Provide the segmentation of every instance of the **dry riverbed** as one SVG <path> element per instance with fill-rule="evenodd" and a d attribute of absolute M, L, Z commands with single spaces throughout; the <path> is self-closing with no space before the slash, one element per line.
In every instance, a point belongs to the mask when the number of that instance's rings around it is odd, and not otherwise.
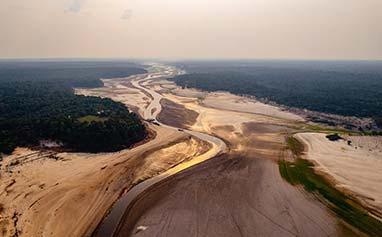
<path fill-rule="evenodd" d="M 205 152 L 209 149 L 208 145 L 187 135 L 173 131 L 169 131 L 158 127 L 156 131 L 157 135 L 156 139 L 130 150 L 107 154 L 77 154 L 69 153 L 47 154 L 20 148 L 11 156 L 4 159 L 1 170 L 0 196 L 1 210 L 0 229 L 3 236 L 82 236 L 94 230 L 113 203 L 124 191 L 130 189 L 133 185 L 153 176 L 157 175 L 182 162 L 188 160 Z"/>
<path fill-rule="evenodd" d="M 294 114 L 252 99 L 221 92 L 211 93 L 179 88 L 171 82 L 158 77 L 164 74 L 173 75 L 180 72 L 173 68 L 154 65 L 147 80 L 141 77 L 122 78 L 104 81 L 106 87 L 94 89 L 79 89 L 75 91 L 80 94 L 105 97 L 124 103 L 145 118 L 159 112 L 158 121 L 181 129 L 175 129 L 151 123 L 147 124 L 156 134 L 155 138 L 132 149 L 114 153 L 94 154 L 40 152 L 21 148 L 1 162 L 0 205 L 0 235 L 9 236 L 82 236 L 91 234 L 109 211 L 115 201 L 123 194 L 146 182 L 150 183 L 129 207 L 119 225 L 117 236 L 274 236 L 359 236 L 358 232 L 348 226 L 314 195 L 307 192 L 300 186 L 293 187 L 280 176 L 278 164 L 279 159 L 294 160 L 293 154 L 287 149 L 286 137 L 293 134 L 305 143 L 308 149 L 304 158 L 317 161 L 316 168 L 331 175 L 338 185 L 358 194 L 357 198 L 377 210 L 381 210 L 381 193 L 380 140 L 370 137 L 370 141 L 357 137 L 350 137 L 353 146 L 346 145 L 345 141 L 329 142 L 322 133 L 298 133 L 305 120 Z M 210 134 L 224 140 L 228 147 L 227 151 L 216 145 L 190 135 L 182 129 Z M 207 154 L 221 153 L 220 149 L 226 151 L 213 159 Z M 164 96 L 160 103 L 163 109 L 158 111 L 158 96 Z"/>
<path fill-rule="evenodd" d="M 220 236 L 358 236 L 358 232 L 350 228 L 313 195 L 298 187 L 293 187 L 281 178 L 277 162 L 281 157 L 293 160 L 293 156 L 286 148 L 285 139 L 288 134 L 297 132 L 303 121 L 301 117 L 275 107 L 247 98 L 235 96 L 228 93 L 210 93 L 189 89 L 182 89 L 165 80 L 162 84 L 153 80 L 145 83 L 145 87 L 160 93 L 168 100 L 198 114 L 196 120 L 190 129 L 215 135 L 225 140 L 229 147 L 229 152 L 178 174 L 152 187 L 130 207 L 118 231 L 118 236 L 170 236 L 193 235 Z M 174 117 L 183 115 L 170 103 L 163 103 L 164 111 L 170 110 Z M 159 119 L 165 123 L 173 122 Z"/>
<path fill-rule="evenodd" d="M 145 180 L 162 173 L 179 164 L 200 156 L 210 150 L 210 144 L 182 132 L 151 124 L 147 125 L 155 134 L 153 139 L 132 149 L 113 153 L 94 154 L 76 153 L 58 153 L 51 151 L 34 151 L 23 148 L 17 149 L 11 156 L 5 157 L 1 162 L 0 179 L 0 236 L 82 236 L 91 234 L 109 210 L 113 203 L 125 192 L 135 185 Z M 79 89 L 77 93 L 111 98 L 124 103 L 142 113 L 151 99 L 148 95 L 135 88 L 129 87 L 129 81 L 125 79 L 118 79 L 105 81 L 105 87 L 91 90 Z"/>
<path fill-rule="evenodd" d="M 230 149 L 228 153 L 177 175 L 154 187 L 138 200 L 126 215 L 125 221 L 120 229 L 119 236 L 177 236 L 186 234 L 216 236 L 357 236 L 361 233 L 346 224 L 329 209 L 326 203 L 304 190 L 299 186 L 292 187 L 281 178 L 277 162 L 280 158 L 293 161 L 295 158 L 287 148 L 286 137 L 309 127 L 304 125 L 304 119 L 289 112 L 270 105 L 266 105 L 250 98 L 236 96 L 225 92 L 209 93 L 191 89 L 182 89 L 166 81 L 162 85 L 157 82 L 153 85 L 149 81 L 145 86 L 162 94 L 165 98 L 199 114 L 191 128 L 193 130 L 212 134 L 225 140 Z M 377 149 L 366 149 L 364 156 L 381 156 Z M 381 177 L 380 171 L 368 174 L 368 178 Z M 355 146 L 361 142 L 359 137 L 351 137 Z M 360 195 L 355 198 L 363 201 L 370 198 Z M 176 110 L 172 110 L 174 116 L 179 115 Z M 377 223 L 377 231 L 382 226 Z M 372 140 L 377 144 L 381 142 Z"/>

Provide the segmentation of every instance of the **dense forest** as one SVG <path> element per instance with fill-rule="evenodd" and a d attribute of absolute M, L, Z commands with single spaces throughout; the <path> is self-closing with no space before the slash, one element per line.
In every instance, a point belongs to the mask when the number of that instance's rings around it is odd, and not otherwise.
<path fill-rule="evenodd" d="M 42 140 L 50 140 L 63 145 L 65 149 L 90 152 L 114 151 L 126 148 L 143 139 L 146 135 L 145 128 L 136 115 L 130 112 L 123 104 L 107 99 L 75 95 L 73 87 L 97 87 L 102 86 L 101 78 L 123 77 L 147 71 L 131 63 L 91 62 L 0 62 L 0 153 L 10 153 L 18 146 L 38 146 Z"/>
<path fill-rule="evenodd" d="M 193 62 L 179 63 L 175 65 L 186 70 L 189 74 L 181 75 L 172 79 L 180 86 L 198 88 L 203 90 L 214 91 L 222 90 L 237 94 L 251 95 L 283 105 L 315 111 L 346 116 L 367 117 L 375 118 L 376 122 L 381 126 L 382 114 L 382 62 L 334 62 L 254 61 L 243 61 L 229 62 L 224 61 L 220 62 Z"/>

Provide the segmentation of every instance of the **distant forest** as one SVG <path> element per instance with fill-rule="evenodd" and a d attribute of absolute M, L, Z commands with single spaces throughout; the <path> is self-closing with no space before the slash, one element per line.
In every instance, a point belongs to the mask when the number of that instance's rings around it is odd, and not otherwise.
<path fill-rule="evenodd" d="M 114 151 L 126 148 L 145 138 L 146 134 L 145 128 L 136 115 L 130 112 L 125 105 L 108 99 L 75 95 L 73 87 L 85 87 L 90 88 L 104 86 L 100 78 L 126 77 L 134 74 L 147 73 L 138 65 L 125 62 L 0 62 L 0 153 L 10 153 L 18 146 L 38 146 L 41 140 L 49 140 L 61 143 L 68 149 L 77 151 L 92 152 L 99 152 Z"/>
<path fill-rule="evenodd" d="M 171 79 L 183 87 L 191 87 L 209 91 L 226 91 L 241 95 L 251 95 L 283 105 L 315 111 L 346 116 L 371 117 L 382 127 L 382 61 L 343 62 L 307 61 L 243 61 L 197 62 L 188 62 L 179 63 L 175 65 L 185 70 L 190 74 L 181 75 Z"/>

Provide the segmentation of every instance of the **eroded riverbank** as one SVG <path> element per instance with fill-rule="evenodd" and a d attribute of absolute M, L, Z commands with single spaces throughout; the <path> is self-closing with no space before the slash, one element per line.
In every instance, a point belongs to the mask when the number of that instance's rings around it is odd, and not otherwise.
<path fill-rule="evenodd" d="M 156 134 L 155 139 L 130 150 L 105 154 L 78 154 L 68 153 L 58 154 L 59 159 L 51 159 L 43 154 L 36 154 L 37 159 L 14 167 L 3 176 L 1 203 L 7 203 L 3 210 L 1 220 L 9 235 L 30 236 L 48 235 L 59 236 L 88 236 L 94 232 L 94 236 L 167 236 L 196 235 L 219 236 L 355 236 L 359 234 L 346 226 L 324 203 L 300 187 L 294 187 L 283 180 L 279 173 L 278 162 L 280 158 L 293 159 L 291 152 L 286 149 L 285 136 L 307 129 L 302 118 L 278 108 L 224 93 L 210 93 L 180 88 L 165 79 L 181 72 L 175 68 L 153 64 L 149 74 L 109 80 L 104 80 L 105 87 L 89 90 L 76 90 L 81 94 L 111 98 L 124 103 L 138 112 Z M 11 159 L 17 159 L 31 151 L 22 150 Z"/>
<path fill-rule="evenodd" d="M 326 206 L 313 196 L 298 188 L 294 188 L 284 181 L 279 174 L 277 161 L 281 157 L 291 156 L 285 148 L 285 135 L 300 128 L 301 120 L 275 108 L 260 105 L 246 106 L 249 101 L 238 101 L 227 96 L 217 109 L 212 102 L 206 107 L 204 99 L 209 93 L 181 89 L 162 79 L 150 79 L 139 85 L 150 91 L 155 91 L 154 96 L 165 98 L 199 114 L 195 122 L 190 128 L 195 131 L 212 134 L 225 140 L 229 146 L 228 153 L 176 174 L 150 187 L 131 204 L 124 214 L 123 220 L 114 236 L 176 236 L 188 234 L 215 236 L 301 236 L 358 236 L 358 234 L 343 224 Z M 236 103 L 240 103 L 237 108 L 232 108 Z M 220 106 L 230 106 L 225 109 Z M 176 109 L 171 111 L 176 114 Z M 220 224 L 224 219 L 224 225 Z"/>

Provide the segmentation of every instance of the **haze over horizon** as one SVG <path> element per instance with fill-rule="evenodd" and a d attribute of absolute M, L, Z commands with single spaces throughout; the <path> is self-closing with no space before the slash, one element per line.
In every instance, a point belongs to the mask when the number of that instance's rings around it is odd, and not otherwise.
<path fill-rule="evenodd" d="M 187 59 L 313 59 L 353 60 L 357 59 L 382 60 L 382 13 L 382 1 L 376 0 L 359 1 L 355 0 L 234 0 L 158 0 L 154 1 L 144 0 L 43 0 L 27 1 L 1 0 L 0 7 L 0 58 L 154 58 Z"/>
<path fill-rule="evenodd" d="M 325 237 L 339 237 L 382 236 L 382 0 L 0 0 L 0 237 L 33 237 L 37 236 L 66 237 L 184 237 L 189 236 L 228 237 Z"/>

